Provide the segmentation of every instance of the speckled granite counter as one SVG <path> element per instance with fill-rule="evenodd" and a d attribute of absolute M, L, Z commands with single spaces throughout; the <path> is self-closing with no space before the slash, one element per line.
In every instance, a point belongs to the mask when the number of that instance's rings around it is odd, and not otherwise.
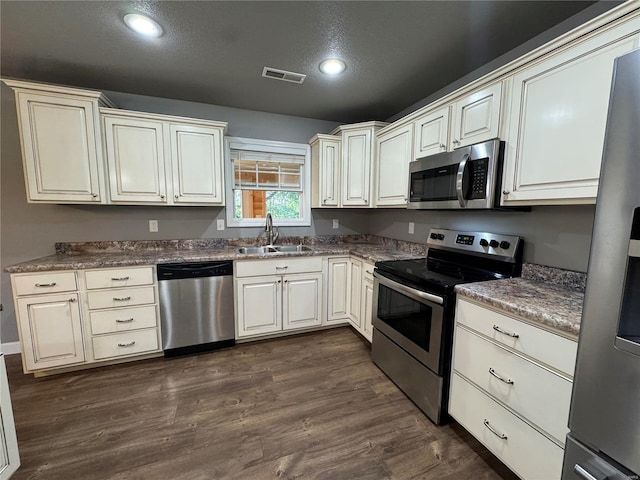
<path fill-rule="evenodd" d="M 522 277 L 518 278 L 467 284 L 456 286 L 456 292 L 460 295 L 503 311 L 514 314 L 545 327 L 576 337 L 579 333 L 586 274 L 530 264 L 524 264 Z"/>
<path fill-rule="evenodd" d="M 308 244 L 313 250 L 296 253 L 242 254 L 237 251 L 238 245 L 255 245 L 255 239 L 232 239 L 145 241 L 69 243 L 56 244 L 56 254 L 31 260 L 7 267 L 5 271 L 12 273 L 116 267 L 120 266 L 224 260 L 239 260 L 304 256 L 353 255 L 372 262 L 388 260 L 425 257 L 426 253 L 425 245 L 365 235 L 353 236 L 301 237 L 289 237 L 283 240 L 283 244 Z"/>

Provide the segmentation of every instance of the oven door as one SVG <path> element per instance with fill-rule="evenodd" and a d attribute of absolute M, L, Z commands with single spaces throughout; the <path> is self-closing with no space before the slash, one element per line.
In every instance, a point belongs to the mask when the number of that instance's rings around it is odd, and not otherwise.
<path fill-rule="evenodd" d="M 441 375 L 443 368 L 440 361 L 443 324 L 444 302 L 442 297 L 418 290 L 400 283 L 385 276 L 377 270 L 374 273 L 374 295 L 373 299 L 374 309 L 373 326 L 382 333 L 436 374 Z"/>

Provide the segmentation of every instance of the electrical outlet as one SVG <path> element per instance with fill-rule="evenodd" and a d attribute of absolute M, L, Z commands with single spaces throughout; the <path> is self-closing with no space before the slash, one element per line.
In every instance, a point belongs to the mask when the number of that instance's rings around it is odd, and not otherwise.
<path fill-rule="evenodd" d="M 158 220 L 149 220 L 149 232 L 158 232 Z"/>
<path fill-rule="evenodd" d="M 225 230 L 225 224 L 224 219 L 218 219 L 217 222 L 217 230 Z"/>
<path fill-rule="evenodd" d="M 339 227 L 339 220 L 337 219 L 333 219 L 333 224 L 332 228 L 334 229 L 338 229 Z"/>
<path fill-rule="evenodd" d="M 415 226 L 414 222 L 409 222 L 408 227 L 408 233 L 410 234 L 414 234 L 414 230 Z"/>

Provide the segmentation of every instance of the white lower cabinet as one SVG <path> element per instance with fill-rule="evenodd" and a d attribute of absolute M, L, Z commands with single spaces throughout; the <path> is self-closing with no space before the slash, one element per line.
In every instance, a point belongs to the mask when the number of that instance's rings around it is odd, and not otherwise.
<path fill-rule="evenodd" d="M 547 480 L 560 479 L 572 387 L 571 360 L 575 364 L 576 342 L 529 324 L 509 315 L 497 312 L 461 298 L 457 301 L 449 407 L 449 413 L 520 477 L 526 480 Z"/>
<path fill-rule="evenodd" d="M 24 372 L 41 374 L 63 368 L 83 368 L 97 362 L 111 361 L 144 355 L 161 353 L 158 309 L 154 266 L 140 267 L 18 274 L 11 276 L 19 329 Z"/>
<path fill-rule="evenodd" d="M 323 291 L 322 257 L 288 258 L 280 259 L 238 261 L 234 270 L 235 279 L 234 284 L 235 292 L 236 338 L 243 338 L 277 333 L 282 331 L 321 326 L 324 310 L 322 305 Z"/>
<path fill-rule="evenodd" d="M 328 258 L 327 302 L 327 318 L 326 322 L 329 324 L 338 323 L 343 323 L 348 320 L 349 312 L 350 290 L 350 278 L 349 274 L 350 266 L 350 261 L 349 257 Z"/>
<path fill-rule="evenodd" d="M 374 263 L 352 257 L 351 256 L 349 270 L 349 323 L 366 339 L 370 342 L 372 341 L 373 291 L 373 277 Z"/>
<path fill-rule="evenodd" d="M 362 329 L 361 311 L 362 285 L 363 262 L 359 259 L 351 258 L 350 263 L 350 276 L 349 315 L 349 319 L 352 326 L 358 330 Z"/>
<path fill-rule="evenodd" d="M 372 323 L 373 313 L 373 292 L 374 294 L 373 285 L 373 265 L 366 262 L 365 261 L 362 280 L 362 293 L 361 297 L 362 303 L 361 309 L 362 321 L 362 333 L 367 340 L 372 341 L 373 329 Z"/>
<path fill-rule="evenodd" d="M 13 475 L 20 465 L 20 461 L 13 414 L 4 357 L 0 352 L 0 480 L 7 480 Z"/>

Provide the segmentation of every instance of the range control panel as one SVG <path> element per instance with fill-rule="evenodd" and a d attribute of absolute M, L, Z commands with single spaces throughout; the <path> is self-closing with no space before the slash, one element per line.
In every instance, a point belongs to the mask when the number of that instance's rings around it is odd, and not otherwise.
<path fill-rule="evenodd" d="M 484 232 L 465 232 L 442 229 L 431 229 L 427 241 L 428 246 L 484 255 L 493 255 L 505 258 L 515 258 L 520 241 L 520 237 L 511 235 L 495 234 Z"/>

